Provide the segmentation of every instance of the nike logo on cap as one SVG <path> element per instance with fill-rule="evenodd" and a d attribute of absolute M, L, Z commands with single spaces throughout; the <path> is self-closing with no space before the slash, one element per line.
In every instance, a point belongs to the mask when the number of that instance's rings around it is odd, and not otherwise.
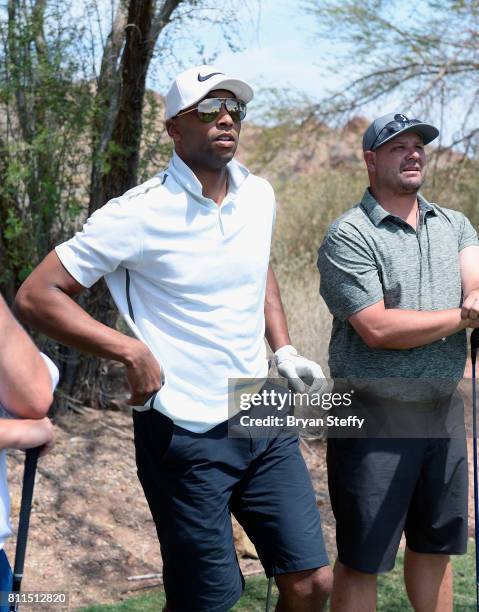
<path fill-rule="evenodd" d="M 224 75 L 224 73 L 218 72 L 214 72 L 204 76 L 198 74 L 198 81 L 201 82 L 205 81 L 212 77 L 216 75 Z"/>

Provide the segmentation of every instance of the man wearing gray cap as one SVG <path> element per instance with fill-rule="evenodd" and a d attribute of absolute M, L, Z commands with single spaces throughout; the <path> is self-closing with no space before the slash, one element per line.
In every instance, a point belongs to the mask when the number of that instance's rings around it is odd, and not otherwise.
<path fill-rule="evenodd" d="M 433 420 L 440 414 L 451 414 L 450 395 L 429 401 L 410 396 L 418 378 L 427 383 L 439 378 L 454 387 L 463 375 L 466 358 L 466 327 L 479 327 L 479 245 L 476 232 L 463 214 L 428 202 L 418 192 L 425 178 L 426 160 L 424 146 L 436 138 L 439 131 L 433 126 L 402 114 L 390 114 L 375 120 L 364 133 L 363 148 L 370 184 L 360 203 L 332 223 L 319 250 L 318 267 L 321 277 L 321 294 L 334 318 L 329 350 L 331 377 L 361 380 L 362 386 L 379 379 L 389 380 L 379 399 L 384 410 L 403 412 L 409 410 L 418 418 L 429 411 Z M 368 612 L 376 609 L 376 574 L 393 569 L 402 533 L 406 538 L 404 577 L 409 598 L 416 612 L 452 610 L 452 578 L 449 555 L 465 553 L 467 538 L 467 455 L 464 437 L 427 438 L 427 434 L 414 438 L 394 437 L 394 429 L 389 438 L 328 439 L 328 478 L 332 504 L 337 523 L 338 558 L 335 567 L 331 610 Z M 394 388 L 400 389 L 395 395 L 387 392 Z"/>
<path fill-rule="evenodd" d="M 176 612 L 227 612 L 239 598 L 244 584 L 233 545 L 231 513 L 235 515 L 253 541 L 268 576 L 275 576 L 280 594 L 278 611 L 322 611 L 329 593 L 331 579 L 313 487 L 299 449 L 297 436 L 228 437 L 228 379 L 265 379 L 268 372 L 264 335 L 274 352 L 278 369 L 298 390 L 302 377 L 320 387 L 323 375 L 319 365 L 299 355 L 291 345 L 277 283 L 268 262 L 275 215 L 275 199 L 270 183 L 255 176 L 233 159 L 247 105 L 254 95 L 251 86 L 213 66 L 198 66 L 178 75 L 165 99 L 166 128 L 175 146 L 169 166 L 150 180 L 107 203 L 88 220 L 82 231 L 50 253 L 20 288 L 16 306 L 23 319 L 59 341 L 124 364 L 131 389 L 138 474 L 155 521 L 163 558 L 163 577 L 169 610 Z M 71 299 L 104 276 L 119 310 L 136 337 L 129 337 L 96 322 Z"/>

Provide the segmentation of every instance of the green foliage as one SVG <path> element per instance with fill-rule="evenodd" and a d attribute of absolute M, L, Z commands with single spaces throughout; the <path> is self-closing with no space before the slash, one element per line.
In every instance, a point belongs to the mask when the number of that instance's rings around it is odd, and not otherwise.
<path fill-rule="evenodd" d="M 102 180 L 115 168 L 131 168 L 129 162 L 138 152 L 117 144 L 111 137 L 118 111 L 118 93 L 121 89 L 122 57 L 124 34 L 121 17 L 126 15 L 129 3 L 116 0 L 104 7 L 98 0 L 88 0 L 85 4 L 58 0 L 39 0 L 34 2 L 8 2 L 0 14 L 0 190 L 0 256 L 3 274 L 0 278 L 0 292 L 7 292 L 10 300 L 25 275 L 54 245 L 69 237 L 84 219 L 90 203 L 95 208 L 103 204 Z M 171 3 L 161 1 L 151 9 L 154 26 L 153 41 L 161 31 L 160 41 L 153 53 L 164 61 L 180 41 L 184 31 L 201 33 L 200 23 L 218 32 L 219 39 L 234 49 L 241 44 L 240 28 L 232 28 L 225 34 L 224 24 L 231 26 L 239 11 L 236 6 L 215 13 L 201 0 L 185 0 L 174 4 L 172 16 L 159 19 Z M 150 94 L 144 104 L 142 141 L 139 157 L 138 179 L 142 181 L 163 167 L 171 152 L 171 145 L 164 133 L 161 104 L 157 96 Z"/>
<path fill-rule="evenodd" d="M 125 159 L 128 153 L 126 150 L 117 143 L 113 141 L 110 141 L 105 152 L 102 156 L 102 173 L 107 174 L 111 171 L 112 165 L 112 160 L 115 158 L 121 158 Z"/>
<path fill-rule="evenodd" d="M 74 51 L 75 42 L 83 33 L 77 22 L 69 17 L 62 2 L 51 2 L 45 10 L 38 4 L 11 3 L 8 19 L 0 22 L 0 36 L 4 43 L 0 50 L 0 97 L 4 118 L 0 125 L 0 168 L 3 178 L 0 188 L 0 215 L 5 273 L 0 280 L 2 285 L 14 278 L 14 286 L 18 286 L 35 265 L 59 239 L 72 230 L 70 203 L 87 194 L 76 173 L 87 165 L 87 150 L 79 144 L 85 140 L 91 101 L 90 88 L 85 81 L 79 80 L 80 62 Z"/>
<path fill-rule="evenodd" d="M 21 220 L 16 217 L 13 211 L 9 210 L 7 213 L 7 217 L 4 230 L 4 236 L 7 241 L 12 241 L 18 239 L 22 235 L 23 231 L 23 225 Z"/>
<path fill-rule="evenodd" d="M 17 269 L 21 267 L 25 257 L 25 249 L 26 245 L 24 240 L 26 235 L 26 233 L 23 221 L 17 216 L 13 210 L 8 210 L 3 231 L 4 242 L 6 246 L 6 252 L 9 257 L 13 267 Z M 6 274 L 6 280 L 10 279 L 11 270 L 4 270 L 2 274 Z"/>

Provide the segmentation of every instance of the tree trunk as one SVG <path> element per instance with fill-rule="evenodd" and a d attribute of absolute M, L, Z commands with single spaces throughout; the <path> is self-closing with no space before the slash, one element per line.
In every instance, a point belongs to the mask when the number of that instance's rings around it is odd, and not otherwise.
<path fill-rule="evenodd" d="M 94 153 L 89 210 L 89 215 L 110 199 L 119 195 L 136 185 L 142 129 L 142 116 L 147 72 L 157 39 L 181 0 L 166 0 L 158 9 L 154 0 L 130 0 L 128 8 L 123 43 L 119 32 L 125 19 L 121 12 L 118 13 L 108 40 L 99 80 L 97 121 L 100 122 L 102 117 L 107 119 Z M 68 375 L 73 382 L 69 392 L 89 405 L 101 407 L 104 402 L 101 390 L 102 366 L 99 359 L 90 357 L 80 359 L 75 376 Z M 85 308 L 94 318 L 111 327 L 115 326 L 118 316 L 103 279 L 89 291 L 85 300 Z M 121 48 L 122 54 L 119 73 L 115 69 Z"/>

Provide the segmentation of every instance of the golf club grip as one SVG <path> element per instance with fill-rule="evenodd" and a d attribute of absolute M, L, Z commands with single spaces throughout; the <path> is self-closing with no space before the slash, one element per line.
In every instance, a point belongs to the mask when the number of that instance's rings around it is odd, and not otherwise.
<path fill-rule="evenodd" d="M 14 568 L 14 583 L 18 576 L 20 582 L 23 572 L 25 555 L 28 533 L 34 486 L 36 469 L 40 448 L 33 448 L 27 449 L 26 454 L 24 471 L 20 512 L 17 537 Z"/>

